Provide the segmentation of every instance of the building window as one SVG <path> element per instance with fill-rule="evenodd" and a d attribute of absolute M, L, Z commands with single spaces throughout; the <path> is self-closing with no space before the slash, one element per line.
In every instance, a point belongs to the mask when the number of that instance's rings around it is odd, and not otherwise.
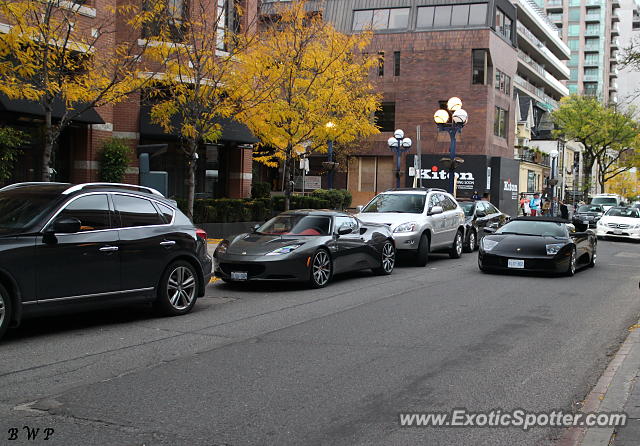
<path fill-rule="evenodd" d="M 508 112 L 500 107 L 495 107 L 494 130 L 494 135 L 502 138 L 506 138 L 507 132 L 507 126 L 508 118 L 507 120 Z"/>
<path fill-rule="evenodd" d="M 227 48 L 225 40 L 225 33 L 228 26 L 228 17 L 227 0 L 217 0 L 217 7 L 218 15 L 216 19 L 216 45 L 217 49 L 225 51 Z"/>
<path fill-rule="evenodd" d="M 590 82 L 588 83 L 586 82 L 582 85 L 584 85 L 584 95 L 591 96 L 598 96 L 599 94 L 599 84 L 596 82 Z"/>
<path fill-rule="evenodd" d="M 579 36 L 580 34 L 580 25 L 578 24 L 570 24 L 568 28 L 568 36 Z"/>
<path fill-rule="evenodd" d="M 472 53 L 473 73 L 472 84 L 481 85 L 487 85 L 488 63 L 488 51 L 485 49 L 473 49 Z"/>
<path fill-rule="evenodd" d="M 378 55 L 378 76 L 384 76 L 384 52 L 379 52 Z"/>
<path fill-rule="evenodd" d="M 573 94 L 577 94 L 578 90 L 578 88 L 577 84 L 568 84 L 569 93 L 573 95 Z"/>
<path fill-rule="evenodd" d="M 512 20 L 504 14 L 504 12 L 497 7 L 496 14 L 496 22 L 495 26 L 498 33 L 502 35 L 510 41 L 512 37 Z"/>
<path fill-rule="evenodd" d="M 575 81 L 579 80 L 578 79 L 578 70 L 577 68 L 574 68 L 570 69 L 570 80 Z"/>
<path fill-rule="evenodd" d="M 500 70 L 496 69 L 495 71 L 496 73 L 495 88 L 500 91 L 508 95 L 510 94 L 511 86 L 511 78 Z"/>
<path fill-rule="evenodd" d="M 569 21 L 572 22 L 579 22 L 580 20 L 580 12 L 581 14 L 580 8 L 570 8 L 569 11 Z"/>
<path fill-rule="evenodd" d="M 395 102 L 383 102 L 380 109 L 376 110 L 374 117 L 375 123 L 380 129 L 381 132 L 391 132 L 395 131 Z"/>
<path fill-rule="evenodd" d="M 378 9 L 356 10 L 353 13 L 352 30 L 359 31 L 368 29 L 379 30 L 391 30 L 406 29 L 408 26 L 408 20 L 410 8 L 392 8 L 390 9 Z"/>
<path fill-rule="evenodd" d="M 579 43 L 580 45 L 579 39 L 569 39 L 568 41 L 568 45 L 571 50 L 578 50 L 579 48 Z"/>
<path fill-rule="evenodd" d="M 395 51 L 394 54 L 394 76 L 400 76 L 400 51 Z"/>
<path fill-rule="evenodd" d="M 436 28 L 459 27 L 486 25 L 487 4 L 483 3 L 475 4 L 453 5 L 437 6 L 419 7 L 417 17 L 416 28 Z"/>
<path fill-rule="evenodd" d="M 537 190 L 537 175 L 534 171 L 528 170 L 527 171 L 527 192 L 536 192 Z"/>

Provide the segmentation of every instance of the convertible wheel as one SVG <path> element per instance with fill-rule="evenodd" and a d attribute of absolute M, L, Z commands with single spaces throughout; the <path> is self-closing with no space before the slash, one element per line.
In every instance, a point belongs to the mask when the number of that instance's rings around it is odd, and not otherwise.
<path fill-rule="evenodd" d="M 185 314 L 189 312 L 195 304 L 197 297 L 198 282 L 199 280 L 196 272 L 193 266 L 189 263 L 185 261 L 176 261 L 167 268 L 161 279 L 158 291 L 158 296 L 155 303 L 156 307 L 161 313 L 172 316 Z"/>
<path fill-rule="evenodd" d="M 477 239 L 476 234 L 474 230 L 471 230 L 466 244 L 464 246 L 464 252 L 469 253 L 473 252 L 477 247 Z"/>
<path fill-rule="evenodd" d="M 310 280 L 311 286 L 314 288 L 321 288 L 326 286 L 330 280 L 332 275 L 332 261 L 329 254 L 326 250 L 322 249 L 317 251 L 313 257 L 311 265 Z"/>
<path fill-rule="evenodd" d="M 574 276 L 574 275 L 576 271 L 576 249 L 577 248 L 573 247 L 571 253 L 571 255 L 569 265 L 566 274 L 568 276 Z"/>
<path fill-rule="evenodd" d="M 395 256 L 396 254 L 394 245 L 391 241 L 387 240 L 384 244 L 382 250 L 381 263 L 381 267 L 373 269 L 374 274 L 379 275 L 388 275 L 392 273 L 395 265 Z"/>
<path fill-rule="evenodd" d="M 422 234 L 418 247 L 416 255 L 416 266 L 422 267 L 426 266 L 428 262 L 430 247 L 430 242 L 428 237 L 426 234 Z"/>
<path fill-rule="evenodd" d="M 9 294 L 4 287 L 0 284 L 0 339 L 7 330 L 10 324 L 12 312 L 12 303 Z"/>
<path fill-rule="evenodd" d="M 591 260 L 588 266 L 592 268 L 595 267 L 596 262 L 597 258 L 597 244 L 594 244 L 592 253 Z"/>
<path fill-rule="evenodd" d="M 449 253 L 450 258 L 456 259 L 461 257 L 461 255 L 463 251 L 463 238 L 462 231 L 458 230 Z"/>

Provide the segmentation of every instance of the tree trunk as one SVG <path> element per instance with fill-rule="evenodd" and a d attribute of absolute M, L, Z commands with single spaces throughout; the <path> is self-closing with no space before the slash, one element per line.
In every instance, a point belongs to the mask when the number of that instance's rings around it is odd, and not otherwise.
<path fill-rule="evenodd" d="M 197 142 L 194 140 L 190 140 L 188 150 L 189 161 L 188 166 L 188 174 L 186 183 L 187 187 L 187 217 L 193 222 L 194 207 L 195 195 L 195 181 L 197 165 L 197 162 L 195 158 L 195 154 L 197 153 Z"/>
<path fill-rule="evenodd" d="M 591 184 L 591 178 L 592 174 L 593 166 L 596 160 L 590 156 L 585 155 L 584 160 L 584 167 L 582 183 L 583 200 L 587 200 Z"/>
<path fill-rule="evenodd" d="M 290 165 L 292 156 L 292 148 L 290 144 L 286 150 L 284 166 L 285 193 L 284 211 L 290 210 L 290 198 L 292 193 L 291 186 L 292 179 L 291 176 L 292 170 Z"/>
<path fill-rule="evenodd" d="M 52 124 L 52 113 L 51 109 L 47 107 L 45 110 L 45 127 L 44 144 L 42 158 L 41 180 L 44 182 L 49 182 L 51 178 L 50 175 L 50 165 L 55 141 L 53 125 Z"/>

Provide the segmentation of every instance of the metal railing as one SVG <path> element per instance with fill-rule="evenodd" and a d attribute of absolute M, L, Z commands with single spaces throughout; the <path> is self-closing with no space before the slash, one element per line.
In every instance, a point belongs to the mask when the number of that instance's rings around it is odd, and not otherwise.
<path fill-rule="evenodd" d="M 541 75 L 544 76 L 545 74 L 545 68 L 534 60 L 527 54 L 522 51 L 523 50 L 518 49 L 518 56 L 532 68 Z"/>

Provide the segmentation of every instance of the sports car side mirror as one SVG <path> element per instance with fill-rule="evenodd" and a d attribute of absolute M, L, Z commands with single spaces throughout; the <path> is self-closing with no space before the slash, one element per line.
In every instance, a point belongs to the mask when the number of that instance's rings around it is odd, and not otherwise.
<path fill-rule="evenodd" d="M 253 226 L 253 232 L 256 232 L 257 230 L 260 226 L 260 224 L 257 224 Z"/>
<path fill-rule="evenodd" d="M 349 225 L 345 223 L 338 228 L 338 235 L 344 235 L 352 233 L 352 227 Z"/>
<path fill-rule="evenodd" d="M 489 233 L 490 234 L 495 232 L 496 230 L 496 228 L 492 226 L 487 226 L 489 227 L 485 227 L 484 230 L 485 233 Z"/>
<path fill-rule="evenodd" d="M 428 215 L 434 215 L 443 213 L 443 207 L 439 206 L 434 206 L 429 210 Z"/>

